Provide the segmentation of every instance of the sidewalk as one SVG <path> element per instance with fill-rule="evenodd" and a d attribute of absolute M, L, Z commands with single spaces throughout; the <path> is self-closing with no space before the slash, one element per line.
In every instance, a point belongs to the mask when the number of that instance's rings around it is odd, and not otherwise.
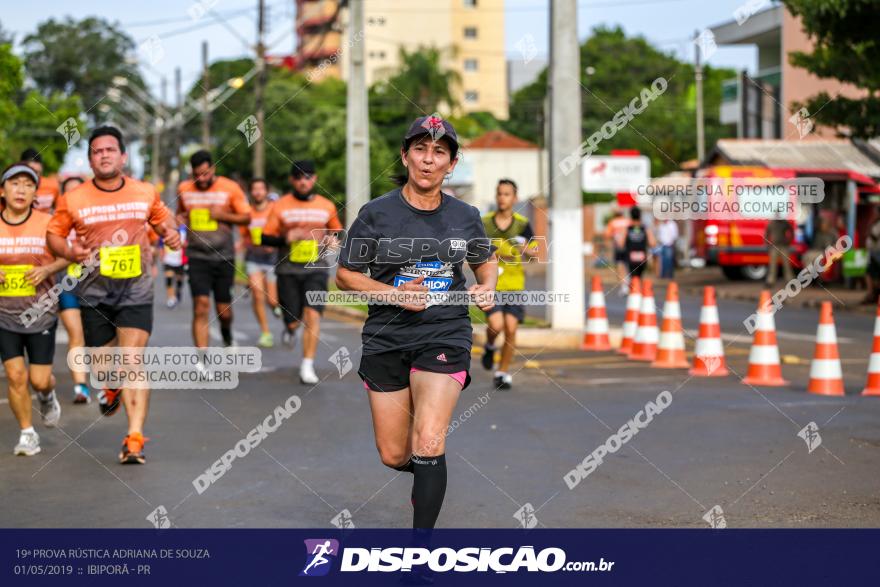
<path fill-rule="evenodd" d="M 675 280 L 678 284 L 682 294 L 701 296 L 704 286 L 711 285 L 715 287 L 717 299 L 728 300 L 749 301 L 757 303 L 761 290 L 765 288 L 763 282 L 741 281 L 733 281 L 724 276 L 719 267 L 707 267 L 699 269 L 678 269 L 675 274 Z M 785 306 L 805 308 L 818 308 L 823 301 L 833 301 L 836 311 L 843 311 L 873 315 L 876 311 L 875 305 L 859 305 L 865 294 L 865 289 L 846 289 L 840 284 L 825 284 L 814 282 L 792 298 L 786 298 Z M 604 287 L 611 287 L 619 282 L 611 269 L 595 269 L 601 276 Z M 785 287 L 785 283 L 781 278 L 771 290 L 774 292 Z M 661 285 L 669 281 L 651 277 L 656 283 Z"/>

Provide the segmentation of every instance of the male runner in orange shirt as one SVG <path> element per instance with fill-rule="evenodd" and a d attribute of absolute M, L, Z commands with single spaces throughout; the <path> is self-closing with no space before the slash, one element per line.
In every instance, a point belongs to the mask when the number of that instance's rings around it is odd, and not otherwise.
<path fill-rule="evenodd" d="M 153 306 L 152 248 L 146 223 L 165 239 L 165 243 L 173 249 L 179 248 L 180 241 L 174 217 L 161 201 L 159 194 L 153 186 L 122 175 L 127 159 L 122 133 L 116 127 L 102 126 L 94 130 L 89 139 L 89 162 L 95 178 L 58 199 L 55 214 L 48 225 L 47 243 L 53 254 L 73 262 L 86 264 L 76 290 L 80 300 L 86 347 L 112 346 L 141 349 L 147 345 L 152 328 Z M 118 458 L 122 464 L 145 464 L 143 427 L 148 411 L 149 389 L 103 389 L 98 395 L 101 412 L 107 417 L 118 411 L 120 394 L 128 417 L 128 431 Z M 78 239 L 71 245 L 66 238 L 74 228 Z M 90 263 L 93 270 L 85 272 Z"/>
<path fill-rule="evenodd" d="M 215 167 L 210 153 L 202 149 L 193 154 L 190 160 L 193 179 L 181 182 L 178 188 L 178 220 L 188 226 L 187 249 L 190 287 L 193 300 L 193 318 L 192 327 L 194 343 L 200 349 L 207 348 L 209 343 L 210 296 L 213 295 L 223 341 L 226 346 L 233 345 L 232 328 L 232 292 L 235 274 L 235 255 L 233 235 L 233 225 L 249 225 L 251 208 L 245 195 L 237 183 L 225 177 L 215 175 Z"/>
<path fill-rule="evenodd" d="M 301 321 L 305 324 L 303 339 L 303 357 L 299 374 L 301 383 L 314 385 L 319 381 L 314 369 L 314 362 L 320 331 L 320 317 L 324 306 L 320 304 L 308 303 L 307 292 L 327 292 L 328 270 L 310 265 L 319 259 L 319 248 L 330 236 L 327 231 L 342 230 L 335 205 L 332 201 L 312 192 L 317 179 L 314 162 L 308 160 L 293 162 L 291 173 L 292 192 L 278 199 L 274 204 L 262 233 L 262 244 L 281 247 L 276 268 L 279 301 L 286 327 L 283 333 L 283 342 L 289 346 L 293 346 L 295 331 Z"/>

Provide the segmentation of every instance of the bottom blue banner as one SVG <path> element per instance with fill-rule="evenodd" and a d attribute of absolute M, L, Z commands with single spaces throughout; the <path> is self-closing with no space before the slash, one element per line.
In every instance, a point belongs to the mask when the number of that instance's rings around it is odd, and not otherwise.
<path fill-rule="evenodd" d="M 738 529 L 710 530 L 671 529 L 555 530 L 436 530 L 430 533 L 401 530 L 302 530 L 5 530 L 0 530 L 0 585 L 82 585 L 109 584 L 142 585 L 340 585 L 530 585 L 540 583 L 556 585 L 799 585 L 879 584 L 880 578 L 880 530 L 760 530 Z"/>

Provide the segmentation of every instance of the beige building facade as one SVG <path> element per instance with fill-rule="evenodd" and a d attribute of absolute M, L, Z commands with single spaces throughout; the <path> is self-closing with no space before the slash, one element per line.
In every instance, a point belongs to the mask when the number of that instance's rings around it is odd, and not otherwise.
<path fill-rule="evenodd" d="M 457 72 L 461 82 L 452 92 L 464 112 L 488 111 L 500 118 L 508 118 L 507 71 L 505 53 L 504 0 L 439 0 L 423 3 L 400 0 L 369 0 L 365 2 L 365 30 L 362 38 L 352 39 L 348 31 L 348 9 L 338 7 L 338 0 L 299 0 L 297 4 L 298 64 L 313 80 L 327 76 L 347 78 L 349 49 L 353 42 L 364 42 L 367 85 L 389 78 L 400 66 L 399 49 L 414 50 L 421 46 L 432 46 L 441 50 L 443 67 Z"/>

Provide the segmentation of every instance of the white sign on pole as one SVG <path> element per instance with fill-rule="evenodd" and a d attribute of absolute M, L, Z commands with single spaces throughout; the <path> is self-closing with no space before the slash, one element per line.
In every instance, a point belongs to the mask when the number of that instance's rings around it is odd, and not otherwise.
<path fill-rule="evenodd" d="M 634 192 L 638 186 L 647 184 L 650 176 L 650 161 L 647 156 L 639 155 L 637 156 L 592 156 L 583 160 L 581 165 L 582 171 L 582 184 L 583 190 L 589 193 L 603 193 Z"/>

